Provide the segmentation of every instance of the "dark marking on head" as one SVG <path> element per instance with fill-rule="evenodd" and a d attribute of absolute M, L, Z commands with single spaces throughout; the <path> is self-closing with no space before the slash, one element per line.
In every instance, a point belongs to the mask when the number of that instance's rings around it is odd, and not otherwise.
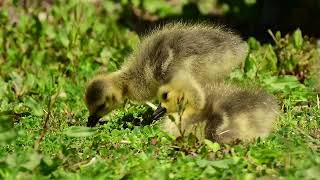
<path fill-rule="evenodd" d="M 98 101 L 101 97 L 101 96 L 103 93 L 105 84 L 104 84 L 103 80 L 96 80 L 92 82 L 87 88 L 86 93 L 86 97 L 85 97 L 87 102 L 90 103 L 92 103 Z"/>
<path fill-rule="evenodd" d="M 111 99 L 114 103 L 116 100 L 116 99 L 115 95 L 112 95 Z"/>
<path fill-rule="evenodd" d="M 105 107 L 105 104 L 101 104 L 103 105 L 99 105 L 96 110 L 96 112 L 102 111 Z"/>

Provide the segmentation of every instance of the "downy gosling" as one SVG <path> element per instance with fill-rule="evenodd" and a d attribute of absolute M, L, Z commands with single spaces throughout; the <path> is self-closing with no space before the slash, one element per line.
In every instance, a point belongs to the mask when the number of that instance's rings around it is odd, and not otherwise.
<path fill-rule="evenodd" d="M 86 90 L 85 101 L 90 114 L 87 125 L 91 127 L 95 125 L 101 117 L 105 115 L 123 103 L 125 99 L 129 99 L 140 102 L 149 100 L 157 95 L 158 87 L 170 81 L 177 73 L 190 74 L 190 81 L 192 81 L 200 87 L 205 84 L 223 80 L 233 69 L 242 63 L 247 55 L 248 49 L 246 42 L 241 39 L 238 35 L 230 31 L 217 26 L 212 26 L 201 24 L 187 24 L 177 23 L 175 24 L 169 24 L 160 29 L 156 29 L 143 39 L 139 45 L 128 58 L 128 61 L 124 64 L 120 70 L 109 74 L 99 75 L 93 78 L 89 83 Z"/>
<path fill-rule="evenodd" d="M 259 137 L 263 138 L 267 137 L 272 130 L 273 123 L 277 117 L 278 113 L 278 105 L 274 97 L 261 90 L 245 89 L 223 83 L 217 83 L 205 86 L 203 94 L 194 94 L 195 91 L 187 87 L 180 81 L 174 81 L 159 88 L 159 94 L 161 101 L 160 106 L 153 115 L 157 116 L 157 113 L 165 111 L 175 118 L 165 118 L 161 123 L 163 130 L 176 137 L 191 134 L 195 135 L 199 140 L 208 139 L 216 141 L 220 143 L 230 143 L 236 140 L 249 141 Z"/>

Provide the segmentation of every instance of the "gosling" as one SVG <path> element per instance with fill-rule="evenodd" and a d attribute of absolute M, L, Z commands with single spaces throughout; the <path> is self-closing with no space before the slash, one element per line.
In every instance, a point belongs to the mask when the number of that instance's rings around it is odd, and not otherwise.
<path fill-rule="evenodd" d="M 278 105 L 274 97 L 261 90 L 245 89 L 222 83 L 217 83 L 210 85 L 204 87 L 204 93 L 199 95 L 194 93 L 191 88 L 186 87 L 180 82 L 174 81 L 159 88 L 159 94 L 161 101 L 160 107 L 156 110 L 156 114 L 160 112 L 166 111 L 175 118 L 165 118 L 162 123 L 163 130 L 176 137 L 190 134 L 194 134 L 199 140 L 208 139 L 216 141 L 220 143 L 230 143 L 238 140 L 245 141 L 249 141 L 259 137 L 263 138 L 267 137 L 272 130 L 273 123 L 277 117 L 278 113 Z"/>
<path fill-rule="evenodd" d="M 218 81 L 222 81 L 234 68 L 240 65 L 244 61 L 248 51 L 247 44 L 236 34 L 230 31 L 217 26 L 214 27 L 202 24 L 186 24 L 178 23 L 176 24 L 169 24 L 160 29 L 156 29 L 143 39 L 140 44 L 129 57 L 127 62 L 118 71 L 105 75 L 98 75 L 90 81 L 87 87 L 85 97 L 85 102 L 90 114 L 87 126 L 95 126 L 99 119 L 123 103 L 125 99 L 130 99 L 139 102 L 147 101 L 156 96 L 159 87 L 164 84 L 170 81 L 177 73 L 190 74 L 190 81 L 192 81 L 200 87 L 205 84 Z"/>

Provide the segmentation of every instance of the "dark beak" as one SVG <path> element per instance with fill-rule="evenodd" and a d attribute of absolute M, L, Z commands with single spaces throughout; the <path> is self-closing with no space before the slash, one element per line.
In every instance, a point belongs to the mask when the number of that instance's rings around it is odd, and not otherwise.
<path fill-rule="evenodd" d="M 157 120 L 165 114 L 167 110 L 161 106 L 161 103 L 157 108 L 152 115 L 152 120 Z"/>
<path fill-rule="evenodd" d="M 87 127 L 95 127 L 101 117 L 100 117 L 96 115 L 90 115 L 88 118 Z"/>

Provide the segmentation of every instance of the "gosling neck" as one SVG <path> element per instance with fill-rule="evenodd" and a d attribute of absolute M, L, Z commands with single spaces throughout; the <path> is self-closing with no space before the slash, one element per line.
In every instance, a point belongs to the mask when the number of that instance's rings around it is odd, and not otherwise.
<path fill-rule="evenodd" d="M 119 100 L 124 101 L 128 95 L 127 92 L 127 82 L 123 77 L 123 73 L 118 71 L 112 73 L 107 76 L 106 81 L 107 81 L 112 84 L 115 91 L 118 92 L 121 98 L 121 99 Z"/>

